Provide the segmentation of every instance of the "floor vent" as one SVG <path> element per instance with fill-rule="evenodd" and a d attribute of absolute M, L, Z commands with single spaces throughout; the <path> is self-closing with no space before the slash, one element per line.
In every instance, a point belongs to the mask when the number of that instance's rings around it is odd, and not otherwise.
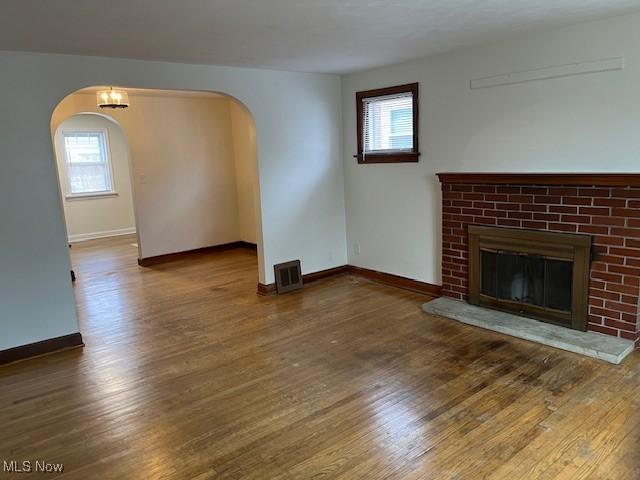
<path fill-rule="evenodd" d="M 301 289 L 303 285 L 301 270 L 300 259 L 275 265 L 274 266 L 275 280 L 278 293 L 284 293 L 295 290 Z"/>

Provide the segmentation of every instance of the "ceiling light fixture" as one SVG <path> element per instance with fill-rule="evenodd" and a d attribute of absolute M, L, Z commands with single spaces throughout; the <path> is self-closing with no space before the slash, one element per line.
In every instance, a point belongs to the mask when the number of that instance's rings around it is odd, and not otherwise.
<path fill-rule="evenodd" d="M 129 107 L 129 100 L 128 95 L 126 91 L 121 89 L 115 89 L 112 87 L 108 90 L 99 90 L 97 93 L 97 103 L 100 108 L 110 108 L 115 109 L 119 108 L 123 109 Z"/>

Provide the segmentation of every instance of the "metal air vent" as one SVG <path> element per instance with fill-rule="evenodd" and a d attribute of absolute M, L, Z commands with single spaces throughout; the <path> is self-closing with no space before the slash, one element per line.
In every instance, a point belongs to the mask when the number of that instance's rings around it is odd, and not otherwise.
<path fill-rule="evenodd" d="M 301 289 L 303 285 L 300 260 L 292 261 L 274 265 L 275 281 L 278 294 L 296 290 Z"/>

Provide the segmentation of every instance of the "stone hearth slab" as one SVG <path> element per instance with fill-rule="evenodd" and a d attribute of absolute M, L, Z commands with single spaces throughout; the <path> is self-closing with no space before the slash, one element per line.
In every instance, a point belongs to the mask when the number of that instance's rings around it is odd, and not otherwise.
<path fill-rule="evenodd" d="M 457 320 L 463 323 L 494 331 L 512 336 L 595 358 L 615 364 L 620 364 L 626 356 L 634 350 L 634 345 L 633 341 L 594 332 L 582 332 L 541 322 L 525 317 L 476 306 L 446 297 L 442 297 L 423 304 L 422 309 L 427 313 Z"/>

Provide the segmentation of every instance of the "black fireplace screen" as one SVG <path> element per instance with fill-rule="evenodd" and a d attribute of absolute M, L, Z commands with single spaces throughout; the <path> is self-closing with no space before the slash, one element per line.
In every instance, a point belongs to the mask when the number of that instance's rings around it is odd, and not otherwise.
<path fill-rule="evenodd" d="M 506 251 L 481 250 L 481 281 L 480 290 L 483 295 L 512 302 L 521 303 L 567 312 L 572 312 L 572 292 L 573 262 L 568 260 L 561 260 Z"/>

